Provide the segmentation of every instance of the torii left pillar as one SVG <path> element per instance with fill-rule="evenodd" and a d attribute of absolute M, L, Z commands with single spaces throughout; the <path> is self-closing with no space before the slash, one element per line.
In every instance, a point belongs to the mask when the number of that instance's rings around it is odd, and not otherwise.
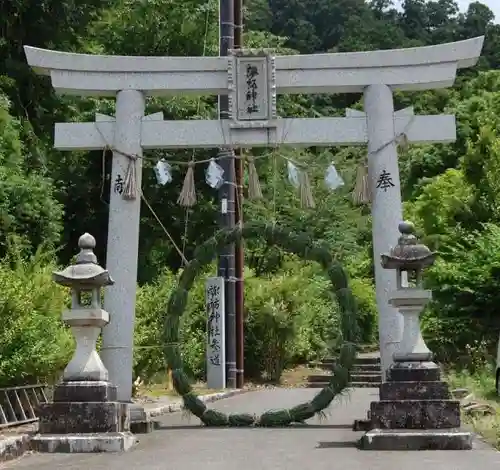
<path fill-rule="evenodd" d="M 133 357 L 133 341 L 135 317 L 136 289 L 138 257 L 142 173 L 142 152 L 141 135 L 144 122 L 162 121 L 164 117 L 162 112 L 144 116 L 145 98 L 144 93 L 134 90 L 126 90 L 116 93 L 116 117 L 96 113 L 96 124 L 99 136 L 113 144 L 113 153 L 108 227 L 107 266 L 112 266 L 116 270 L 118 282 L 106 291 L 104 302 L 106 308 L 115 312 L 116 318 L 103 329 L 102 336 L 101 357 L 110 375 L 112 382 L 117 385 L 117 399 L 123 402 L 131 402 Z M 130 157 L 134 157 L 136 190 L 134 198 L 124 198 L 124 178 L 130 161 Z M 145 420 L 141 412 L 140 423 Z M 130 408 L 133 415 L 137 408 Z"/>
<path fill-rule="evenodd" d="M 113 313 L 110 323 L 103 329 L 101 355 L 103 361 L 110 375 L 110 379 L 117 387 L 117 397 L 119 401 L 130 402 L 132 390 L 133 346 L 136 294 L 141 196 L 142 162 L 141 129 L 145 111 L 145 96 L 141 91 L 133 90 L 118 91 L 116 98 L 116 117 L 113 146 L 114 150 L 113 155 L 106 266 L 114 274 L 115 284 L 107 289 L 104 301 L 105 310 Z M 122 183 L 126 173 L 130 158 L 129 156 L 135 156 L 136 198 L 124 199 Z"/>

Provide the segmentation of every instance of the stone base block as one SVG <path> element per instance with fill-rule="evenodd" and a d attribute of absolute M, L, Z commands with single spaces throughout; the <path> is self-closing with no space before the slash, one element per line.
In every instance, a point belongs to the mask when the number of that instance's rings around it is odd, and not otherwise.
<path fill-rule="evenodd" d="M 79 403 L 75 402 L 70 403 L 66 402 L 42 403 L 39 408 L 39 430 L 40 434 L 69 434 L 92 433 L 115 433 L 128 432 L 130 429 L 129 412 L 129 404 L 116 402 L 83 402 Z"/>
<path fill-rule="evenodd" d="M 356 420 L 354 421 L 352 429 L 354 432 L 367 431 L 371 430 L 372 426 L 371 424 L 371 420 L 367 419 L 365 420 Z"/>
<path fill-rule="evenodd" d="M 130 431 L 135 434 L 147 434 L 159 429 L 160 429 L 161 425 L 159 421 L 149 420 L 145 421 L 131 422 L 130 425 Z"/>
<path fill-rule="evenodd" d="M 146 412 L 143 406 L 134 403 L 130 405 L 130 430 L 134 433 L 148 433 L 153 431 L 153 425 L 150 416 Z"/>
<path fill-rule="evenodd" d="M 396 362 L 429 362 L 433 360 L 433 353 L 429 351 L 427 352 L 400 352 L 398 351 L 393 354 L 393 360 Z"/>
<path fill-rule="evenodd" d="M 136 404 L 131 404 L 129 409 L 130 411 L 130 429 L 132 433 L 139 434 L 151 433 L 154 429 L 154 423 L 146 412 L 143 406 Z"/>
<path fill-rule="evenodd" d="M 394 400 L 386 401 L 372 402 L 370 408 L 370 415 L 373 428 L 388 429 L 437 429 L 456 428 L 460 427 L 460 403 L 456 400 Z"/>
<path fill-rule="evenodd" d="M 34 436 L 31 440 L 32 449 L 38 452 L 55 453 L 87 453 L 118 452 L 127 451 L 138 442 L 136 437 L 131 432 L 119 432 L 117 433 L 103 433 L 81 434 L 39 434 Z"/>
<path fill-rule="evenodd" d="M 55 387 L 53 401 L 56 402 L 113 402 L 117 400 L 117 388 L 108 382 L 102 381 L 72 381 L 68 382 L 63 382 Z"/>
<path fill-rule="evenodd" d="M 450 399 L 451 398 L 448 385 L 446 382 L 422 382 L 415 381 L 411 382 L 386 382 L 381 384 L 380 389 L 380 399 L 383 400 L 438 400 Z"/>
<path fill-rule="evenodd" d="M 473 434 L 468 432 L 457 429 L 441 430 L 423 430 L 419 431 L 409 430 L 400 430 L 374 429 L 367 432 L 360 440 L 359 445 L 362 450 L 383 450 L 394 451 L 399 450 L 403 451 L 416 450 L 470 450 L 473 446 Z"/>
<path fill-rule="evenodd" d="M 387 381 L 396 382 L 417 382 L 440 381 L 441 377 L 441 370 L 434 362 L 402 362 L 400 363 L 396 363 L 387 370 Z"/>

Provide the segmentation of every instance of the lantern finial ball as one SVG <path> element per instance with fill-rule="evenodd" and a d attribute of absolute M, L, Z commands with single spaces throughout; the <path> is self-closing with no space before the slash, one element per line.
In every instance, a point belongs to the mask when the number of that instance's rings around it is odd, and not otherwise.
<path fill-rule="evenodd" d="M 79 248 L 83 250 L 92 250 L 94 249 L 96 245 L 96 241 L 94 237 L 90 234 L 86 233 L 79 237 L 78 244 Z"/>
<path fill-rule="evenodd" d="M 404 221 L 399 223 L 398 228 L 400 233 L 404 235 L 410 235 L 415 233 L 415 227 L 413 223 L 409 221 Z"/>

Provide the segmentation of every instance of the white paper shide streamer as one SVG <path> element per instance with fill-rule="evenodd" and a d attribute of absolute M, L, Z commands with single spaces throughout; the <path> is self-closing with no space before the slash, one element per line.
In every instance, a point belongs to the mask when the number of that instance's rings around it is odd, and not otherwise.
<path fill-rule="evenodd" d="M 205 172 L 205 179 L 207 184 L 214 189 L 217 189 L 221 187 L 224 181 L 223 174 L 224 176 L 224 171 L 220 165 L 219 166 L 213 158 L 210 162 Z"/>
<path fill-rule="evenodd" d="M 288 161 L 287 160 L 288 178 L 290 182 L 295 188 L 299 188 L 300 184 L 299 172 L 297 168 L 292 162 Z"/>
<path fill-rule="evenodd" d="M 328 168 L 326 172 L 325 179 L 325 183 L 327 187 L 331 190 L 335 190 L 345 185 L 344 181 L 338 172 L 333 162 L 332 162 Z"/>
<path fill-rule="evenodd" d="M 171 182 L 172 182 L 172 169 L 169 163 L 162 159 L 156 164 L 154 169 L 156 176 L 158 184 L 163 186 Z"/>

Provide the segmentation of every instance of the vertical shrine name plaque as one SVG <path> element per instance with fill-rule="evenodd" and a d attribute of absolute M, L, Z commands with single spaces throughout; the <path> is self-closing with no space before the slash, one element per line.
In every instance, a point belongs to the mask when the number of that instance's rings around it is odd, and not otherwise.
<path fill-rule="evenodd" d="M 206 280 L 205 297 L 206 301 L 207 321 L 207 388 L 216 390 L 225 389 L 226 385 L 225 343 L 225 302 L 224 277 L 213 277 Z"/>
<path fill-rule="evenodd" d="M 231 51 L 229 61 L 228 79 L 229 95 L 229 108 L 230 116 L 233 122 L 232 127 L 250 128 L 255 127 L 275 127 L 276 113 L 276 70 L 274 56 L 264 50 L 250 50 L 243 49 Z"/>

